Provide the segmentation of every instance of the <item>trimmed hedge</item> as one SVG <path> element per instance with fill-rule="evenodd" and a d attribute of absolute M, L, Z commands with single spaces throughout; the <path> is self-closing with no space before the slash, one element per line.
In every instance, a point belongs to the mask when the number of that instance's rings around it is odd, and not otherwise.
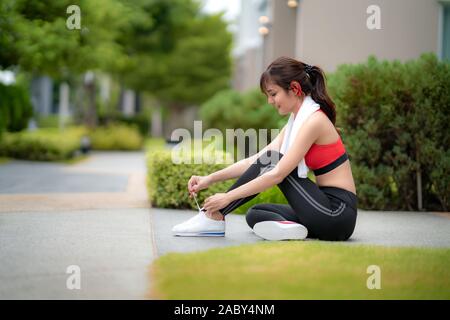
<path fill-rule="evenodd" d="M 32 131 L 26 131 L 15 133 L 4 133 L 3 139 L 0 142 L 0 156 L 19 159 L 43 161 L 54 161 L 67 160 L 73 158 L 81 148 L 81 138 L 88 135 L 91 139 L 91 149 L 98 150 L 141 150 L 143 143 L 143 139 L 136 128 L 120 125 L 112 125 L 105 128 L 101 127 L 91 131 L 83 127 L 70 127 L 61 132 L 56 128 L 45 128 Z"/>
<path fill-rule="evenodd" d="M 388 210 L 417 210 L 417 182 L 420 176 L 422 182 L 423 206 L 429 210 L 449 210 L 450 206 L 450 135 L 448 124 L 450 109 L 450 64 L 440 61 L 432 54 L 426 54 L 416 60 L 405 63 L 380 61 L 371 56 L 365 64 L 340 66 L 329 78 L 329 90 L 337 106 L 337 123 L 343 130 L 343 139 L 349 152 L 359 200 L 359 206 L 365 209 Z"/>
<path fill-rule="evenodd" d="M 48 161 L 53 161 L 66 160 L 72 158 L 80 148 L 81 137 L 87 132 L 84 128 L 72 128 L 61 132 L 55 129 L 42 129 L 31 132 L 5 133 L 3 138 L 0 142 L 0 156 L 27 160 Z"/>
<path fill-rule="evenodd" d="M 107 115 L 101 114 L 99 116 L 99 123 L 101 127 L 106 126 L 112 124 L 121 124 L 129 126 L 133 126 L 138 129 L 139 133 L 143 136 L 148 136 L 150 131 L 151 125 L 151 116 L 145 112 L 140 113 L 132 116 L 126 116 L 120 113 L 111 115 Z"/>
<path fill-rule="evenodd" d="M 212 172 L 225 168 L 226 164 L 209 164 L 205 163 L 199 164 L 175 164 L 172 160 L 172 152 L 169 150 L 149 150 L 147 154 L 147 159 L 148 177 L 147 181 L 149 198 L 153 206 L 165 208 L 188 209 L 196 209 L 196 205 L 194 200 L 189 198 L 187 187 L 187 183 L 192 175 L 207 175 Z M 197 198 L 200 205 L 208 196 L 220 192 L 224 192 L 232 185 L 231 181 L 214 184 L 207 189 L 200 191 Z"/>
<path fill-rule="evenodd" d="M 89 135 L 91 139 L 92 149 L 97 150 L 142 150 L 144 140 L 136 127 L 120 124 L 112 124 L 104 127 L 99 127 L 90 132 Z"/>

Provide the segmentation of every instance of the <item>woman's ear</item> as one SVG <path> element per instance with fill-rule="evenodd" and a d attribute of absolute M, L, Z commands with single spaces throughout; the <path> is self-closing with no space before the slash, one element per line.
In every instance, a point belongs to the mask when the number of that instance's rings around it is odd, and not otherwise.
<path fill-rule="evenodd" d="M 298 81 L 292 81 L 290 84 L 290 88 L 296 96 L 302 96 L 303 93 L 302 90 L 301 86 Z"/>

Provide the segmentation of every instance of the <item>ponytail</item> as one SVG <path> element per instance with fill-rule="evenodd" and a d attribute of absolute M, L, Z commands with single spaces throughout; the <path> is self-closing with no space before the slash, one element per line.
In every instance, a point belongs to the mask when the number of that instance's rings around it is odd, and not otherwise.
<path fill-rule="evenodd" d="M 313 100 L 319 104 L 321 108 L 327 115 L 331 122 L 335 125 L 336 120 L 336 116 L 335 105 L 334 103 L 328 94 L 326 87 L 326 78 L 324 73 L 322 69 L 316 66 L 312 66 L 307 74 L 309 76 L 311 84 L 311 89 L 310 93 Z"/>

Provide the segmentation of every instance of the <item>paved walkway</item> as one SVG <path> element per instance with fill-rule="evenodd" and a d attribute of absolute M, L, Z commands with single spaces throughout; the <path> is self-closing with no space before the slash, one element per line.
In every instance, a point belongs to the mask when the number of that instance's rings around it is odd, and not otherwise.
<path fill-rule="evenodd" d="M 367 244 L 372 245 L 430 247 L 443 247 L 450 248 L 450 214 L 417 212 L 391 212 L 358 210 L 357 226 L 350 240 L 341 243 L 351 245 Z M 154 237 L 156 244 L 157 254 L 161 255 L 171 252 L 187 252 L 234 245 L 254 243 L 265 241 L 256 236 L 247 225 L 244 216 L 231 214 L 226 219 L 226 238 L 218 238 L 174 237 L 169 233 L 172 226 L 187 219 L 197 213 L 192 211 L 161 209 L 151 209 L 154 229 Z M 312 239 L 306 241 L 318 241 Z"/>
<path fill-rule="evenodd" d="M 144 153 L 96 152 L 83 162 L 73 165 L 20 161 L 12 161 L 0 167 L 0 299 L 142 299 L 148 297 L 150 288 L 149 266 L 156 257 L 171 252 L 189 252 L 227 246 L 263 242 L 246 225 L 244 216 L 231 214 L 227 218 L 226 238 L 215 238 L 173 237 L 170 231 L 172 226 L 193 216 L 195 211 L 149 208 L 146 189 L 146 173 Z M 394 212 L 359 211 L 356 229 L 348 245 L 369 244 L 392 246 L 450 247 L 450 215 L 446 213 Z M 70 265 L 79 266 L 81 271 L 81 290 L 67 290 L 66 282 L 70 275 L 66 271 Z"/>
<path fill-rule="evenodd" d="M 107 153 L 95 152 L 86 161 L 73 165 L 20 161 L 12 161 L 0 167 L 0 299 L 144 299 L 149 292 L 148 268 L 154 258 L 154 254 L 145 181 L 145 162 L 143 153 Z M 67 290 L 66 280 L 73 274 L 66 273 L 68 267 L 73 265 L 79 266 L 81 275 L 81 290 Z"/>

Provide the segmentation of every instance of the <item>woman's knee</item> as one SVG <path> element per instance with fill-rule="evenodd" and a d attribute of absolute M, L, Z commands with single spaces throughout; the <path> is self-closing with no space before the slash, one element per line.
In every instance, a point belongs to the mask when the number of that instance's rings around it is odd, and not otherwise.
<path fill-rule="evenodd" d="M 260 216 L 260 214 L 258 214 L 258 209 L 254 209 L 254 205 L 253 207 L 249 208 L 246 214 L 245 218 L 248 225 L 252 230 L 254 226 L 257 222 L 259 222 L 258 216 Z"/>
<path fill-rule="evenodd" d="M 249 208 L 246 214 L 246 221 L 250 228 L 254 229 L 253 228 L 256 223 L 264 221 L 280 221 L 285 220 L 282 216 L 276 213 L 271 211 L 267 204 L 261 203 L 263 204 L 256 204 Z"/>
<path fill-rule="evenodd" d="M 264 204 L 256 204 L 251 207 L 248 210 L 246 214 L 246 221 L 250 228 L 254 229 L 253 228 L 256 223 L 266 220 L 267 217 L 265 217 L 265 211 L 261 210 L 264 208 Z"/>

